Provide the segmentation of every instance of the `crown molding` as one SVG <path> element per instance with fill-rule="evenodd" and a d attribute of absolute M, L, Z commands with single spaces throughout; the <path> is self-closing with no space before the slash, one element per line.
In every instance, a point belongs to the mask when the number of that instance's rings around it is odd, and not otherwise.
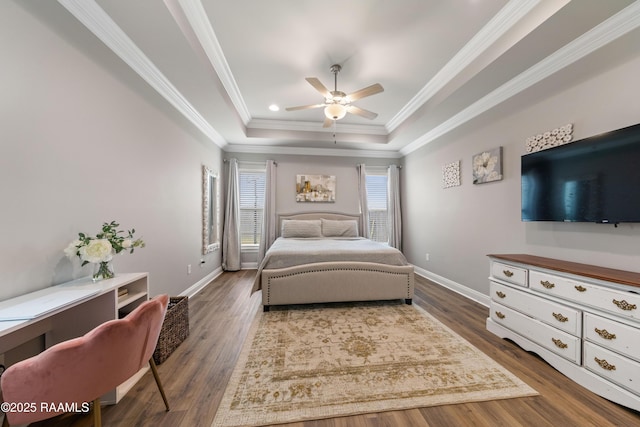
<path fill-rule="evenodd" d="M 177 0 L 197 39 L 205 53 L 209 61 L 214 68 L 229 97 L 245 126 L 252 120 L 251 115 L 242 97 L 239 89 L 224 55 L 222 48 L 216 36 L 207 14 L 200 0 Z"/>
<path fill-rule="evenodd" d="M 445 65 L 387 124 L 386 129 L 392 132 L 465 69 L 470 63 L 479 57 L 518 22 L 540 3 L 540 0 L 512 0 L 507 4 Z"/>
<path fill-rule="evenodd" d="M 416 140 L 401 149 L 400 153 L 406 155 L 431 142 L 441 136 L 530 87 L 611 42 L 640 26 L 640 2 L 635 2 L 566 45 L 533 66 L 434 128 Z"/>
<path fill-rule="evenodd" d="M 607 44 L 640 26 L 640 2 L 635 2 L 608 19 L 434 128 L 398 151 L 358 150 L 318 148 L 263 146 L 236 144 L 230 145 L 190 103 L 94 0 L 59 0 L 57 1 L 140 76 L 145 81 L 215 144 L 226 151 L 382 158 L 400 158 L 416 150 L 575 62 Z M 339 132 L 382 136 L 386 136 L 432 97 L 525 15 L 541 1 L 538 0 L 511 0 L 411 101 L 384 126 L 339 124 Z M 260 119 L 252 119 L 246 107 L 200 0 L 165 0 L 179 3 L 207 57 L 215 69 L 237 111 L 247 128 L 254 129 L 313 132 L 333 132 L 334 128 L 324 128 L 313 122 L 275 121 Z"/>
<path fill-rule="evenodd" d="M 365 125 L 351 124 L 338 122 L 335 130 L 333 126 L 326 128 L 322 127 L 320 122 L 314 122 L 283 120 L 258 119 L 252 119 L 246 128 L 253 129 L 297 131 L 332 133 L 337 131 L 342 133 L 389 136 L 385 127 L 381 125 Z"/>
<path fill-rule="evenodd" d="M 227 145 L 226 140 L 211 126 L 177 89 L 98 4 L 93 0 L 58 0 L 58 2 L 119 57 L 143 79 L 212 141 L 222 149 Z"/>
<path fill-rule="evenodd" d="M 297 155 L 320 156 L 353 157 L 380 158 L 388 159 L 393 158 L 400 158 L 405 157 L 397 151 L 361 150 L 330 148 L 294 147 L 272 146 L 262 146 L 238 144 L 230 144 L 225 147 L 224 151 L 228 153 L 240 153 Z"/>

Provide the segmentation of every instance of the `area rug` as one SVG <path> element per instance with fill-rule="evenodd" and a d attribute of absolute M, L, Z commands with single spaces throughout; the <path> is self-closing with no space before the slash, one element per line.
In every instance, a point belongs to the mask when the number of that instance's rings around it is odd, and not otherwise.
<path fill-rule="evenodd" d="M 293 306 L 281 309 L 274 306 L 270 312 L 257 313 L 218 409 L 212 427 L 256 426 L 411 408 L 537 395 L 537 392 L 419 307 L 395 302 L 355 303 L 357 304 Z"/>

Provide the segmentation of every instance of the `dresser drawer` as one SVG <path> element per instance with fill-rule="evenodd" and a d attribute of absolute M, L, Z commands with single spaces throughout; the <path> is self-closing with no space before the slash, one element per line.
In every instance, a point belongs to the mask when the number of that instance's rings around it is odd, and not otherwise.
<path fill-rule="evenodd" d="M 630 292 L 608 288 L 603 286 L 596 285 L 573 280 L 563 277 L 536 271 L 530 271 L 530 288 L 536 291 L 556 296 L 580 304 L 588 305 L 600 309 L 622 316 L 634 319 L 640 320 L 640 295 Z"/>
<path fill-rule="evenodd" d="M 523 268 L 513 266 L 496 261 L 491 261 L 491 276 L 497 279 L 502 280 L 518 285 L 526 287 L 527 285 L 528 270 Z"/>
<path fill-rule="evenodd" d="M 640 329 L 590 313 L 585 313 L 584 318 L 584 339 L 588 340 L 601 346 L 612 350 L 640 361 Z"/>
<path fill-rule="evenodd" d="M 616 353 L 612 352 L 590 342 L 584 342 L 584 366 L 591 371 L 637 394 L 640 394 L 640 363 L 627 358 Z"/>
<path fill-rule="evenodd" d="M 577 364 L 581 364 L 581 342 L 579 338 L 557 329 L 505 306 L 499 304 L 491 300 L 490 309 L 490 317 L 494 321 L 559 355 Z"/>
<path fill-rule="evenodd" d="M 503 305 L 507 306 L 544 322 L 557 328 L 579 337 L 582 330 L 582 320 L 581 311 L 564 305 L 553 302 L 520 290 L 491 281 L 490 286 L 491 298 L 495 301 Z"/>

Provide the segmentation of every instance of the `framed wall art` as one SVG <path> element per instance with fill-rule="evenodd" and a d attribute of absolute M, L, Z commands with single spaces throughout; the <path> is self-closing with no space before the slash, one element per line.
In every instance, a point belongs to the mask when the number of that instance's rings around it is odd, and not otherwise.
<path fill-rule="evenodd" d="M 502 180 L 502 146 L 494 149 L 488 150 L 474 155 L 472 159 L 473 171 L 473 184 L 480 184 L 495 181 Z"/>
<path fill-rule="evenodd" d="M 331 203 L 335 202 L 336 184 L 336 177 L 333 175 L 296 175 L 296 202 L 327 202 Z"/>
<path fill-rule="evenodd" d="M 456 161 L 447 164 L 442 167 L 443 188 L 448 188 L 462 185 L 461 184 L 460 177 L 460 161 Z"/>

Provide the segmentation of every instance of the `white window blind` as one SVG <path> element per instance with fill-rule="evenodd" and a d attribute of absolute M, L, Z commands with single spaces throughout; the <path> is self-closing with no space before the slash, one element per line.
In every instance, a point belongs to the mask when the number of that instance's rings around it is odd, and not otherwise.
<path fill-rule="evenodd" d="M 367 173 L 366 178 L 367 201 L 368 207 L 370 240 L 386 243 L 388 242 L 388 227 L 387 204 L 387 174 L 371 174 Z"/>
<path fill-rule="evenodd" d="M 241 247 L 257 246 L 260 241 L 264 204 L 265 184 L 265 171 L 247 170 L 239 169 L 240 215 L 240 235 Z"/>

